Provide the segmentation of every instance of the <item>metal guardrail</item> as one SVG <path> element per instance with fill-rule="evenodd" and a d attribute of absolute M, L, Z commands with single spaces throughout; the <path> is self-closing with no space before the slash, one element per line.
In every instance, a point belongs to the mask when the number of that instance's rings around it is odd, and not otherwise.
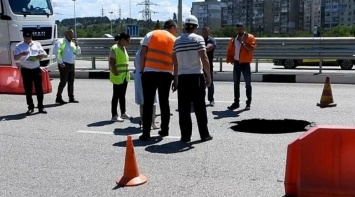
<path fill-rule="evenodd" d="M 263 59 L 320 59 L 319 70 L 320 74 L 322 71 L 322 60 L 325 59 L 350 60 L 355 61 L 355 38 L 351 37 L 331 37 L 303 38 L 256 38 L 257 47 L 254 53 L 254 57 L 256 64 L 255 72 L 258 72 L 258 60 Z M 82 57 L 92 57 L 92 68 L 95 69 L 95 57 L 108 57 L 110 47 L 116 42 L 111 38 L 79 38 L 78 41 L 82 49 Z M 222 63 L 226 56 L 227 48 L 230 38 L 215 38 L 217 43 L 215 51 L 215 59 L 219 60 L 220 64 L 220 71 L 222 71 Z M 140 46 L 140 40 L 144 38 L 131 38 L 130 44 L 127 48 L 127 51 L 132 60 L 135 55 Z"/>

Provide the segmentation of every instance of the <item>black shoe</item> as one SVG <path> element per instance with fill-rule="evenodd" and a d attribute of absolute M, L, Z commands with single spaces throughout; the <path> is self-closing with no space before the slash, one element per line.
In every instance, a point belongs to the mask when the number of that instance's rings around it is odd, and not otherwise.
<path fill-rule="evenodd" d="M 68 103 L 64 101 L 65 100 L 59 99 L 57 98 L 55 101 L 55 103 L 62 105 Z"/>
<path fill-rule="evenodd" d="M 203 137 L 201 140 L 201 142 L 205 142 L 213 139 L 214 138 L 210 135 L 206 137 Z"/>
<path fill-rule="evenodd" d="M 158 134 L 161 136 L 159 137 L 164 137 L 169 136 L 169 132 L 167 131 L 161 131 L 163 130 L 159 131 Z"/>
<path fill-rule="evenodd" d="M 39 113 L 47 114 L 47 111 L 43 108 L 41 109 L 39 109 Z"/>
<path fill-rule="evenodd" d="M 25 113 L 28 115 L 30 115 L 34 113 L 34 109 L 32 107 L 31 109 L 27 109 L 29 110 Z"/>
<path fill-rule="evenodd" d="M 148 141 L 150 137 L 151 136 L 142 134 L 139 138 L 139 140 L 144 141 Z"/>
<path fill-rule="evenodd" d="M 79 101 L 74 98 L 70 99 L 69 98 L 69 103 L 79 103 Z"/>
<path fill-rule="evenodd" d="M 235 103 L 237 102 L 234 103 L 230 106 L 227 108 L 230 110 L 234 110 L 238 108 L 239 108 L 239 103 Z"/>
<path fill-rule="evenodd" d="M 247 106 L 246 104 L 245 110 L 250 110 L 250 104 L 248 104 Z"/>

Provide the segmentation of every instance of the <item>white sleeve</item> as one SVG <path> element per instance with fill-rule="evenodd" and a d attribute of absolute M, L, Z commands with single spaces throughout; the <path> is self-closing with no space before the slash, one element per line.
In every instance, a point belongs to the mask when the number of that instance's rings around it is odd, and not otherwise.
<path fill-rule="evenodd" d="M 148 45 L 153 34 L 153 32 L 148 32 L 150 33 L 147 33 L 143 40 L 142 45 L 143 46 L 148 46 Z"/>
<path fill-rule="evenodd" d="M 77 46 L 76 55 L 80 55 L 82 51 L 81 52 L 81 47 L 79 46 Z"/>
<path fill-rule="evenodd" d="M 18 55 L 22 52 L 21 51 L 19 46 L 21 45 L 17 45 L 14 50 L 13 53 L 14 55 Z"/>
<path fill-rule="evenodd" d="M 198 45 L 198 49 L 199 51 L 206 50 L 205 42 L 202 36 L 200 38 L 199 36 L 197 40 L 196 40 Z"/>

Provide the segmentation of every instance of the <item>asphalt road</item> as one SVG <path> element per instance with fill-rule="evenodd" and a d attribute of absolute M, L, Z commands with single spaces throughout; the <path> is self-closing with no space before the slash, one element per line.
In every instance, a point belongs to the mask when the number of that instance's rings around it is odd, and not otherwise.
<path fill-rule="evenodd" d="M 284 195 L 284 182 L 286 150 L 287 146 L 303 132 L 271 134 L 263 133 L 267 128 L 263 125 L 259 126 L 258 133 L 233 131 L 231 122 L 256 118 L 271 119 L 291 119 L 304 120 L 318 124 L 341 125 L 354 125 L 354 101 L 355 93 L 352 85 L 332 85 L 334 100 L 338 105 L 334 108 L 321 109 L 315 106 L 320 100 L 323 84 L 281 84 L 253 83 L 253 102 L 250 111 L 231 112 L 226 109 L 233 99 L 232 82 L 216 83 L 216 107 L 208 107 L 209 128 L 214 140 L 198 144 L 199 140 L 195 116 L 192 112 L 193 128 L 192 144 L 188 145 L 179 142 L 180 130 L 179 132 L 176 93 L 171 94 L 171 109 L 170 137 L 162 139 L 154 138 L 145 144 L 137 141 L 140 132 L 138 122 L 139 108 L 134 102 L 134 82 L 130 83 L 127 92 L 127 110 L 134 118 L 131 122 L 115 123 L 110 122 L 110 103 L 112 92 L 112 86 L 108 80 L 75 80 L 75 91 L 79 104 L 54 105 L 55 95 L 59 79 L 53 79 L 53 93 L 45 95 L 45 103 L 48 114 L 38 114 L 26 117 L 24 113 L 27 109 L 24 96 L 12 95 L 0 95 L 0 196 L 12 197 L 31 196 L 191 196 L 280 197 Z M 140 172 L 148 177 L 148 182 L 141 186 L 130 188 L 116 188 L 115 180 L 123 174 L 126 135 L 133 135 L 136 155 Z M 245 94 L 243 89 L 241 107 L 245 106 Z M 153 130 L 151 135 L 157 135 L 157 130 Z M 159 116 L 156 122 L 161 122 Z"/>

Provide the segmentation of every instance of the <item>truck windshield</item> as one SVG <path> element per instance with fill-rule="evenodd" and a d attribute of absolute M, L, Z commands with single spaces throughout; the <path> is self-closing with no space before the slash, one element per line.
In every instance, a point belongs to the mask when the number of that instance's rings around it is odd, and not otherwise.
<path fill-rule="evenodd" d="M 52 5 L 50 0 L 9 0 L 10 6 L 14 14 L 27 15 L 52 15 L 53 13 Z"/>

